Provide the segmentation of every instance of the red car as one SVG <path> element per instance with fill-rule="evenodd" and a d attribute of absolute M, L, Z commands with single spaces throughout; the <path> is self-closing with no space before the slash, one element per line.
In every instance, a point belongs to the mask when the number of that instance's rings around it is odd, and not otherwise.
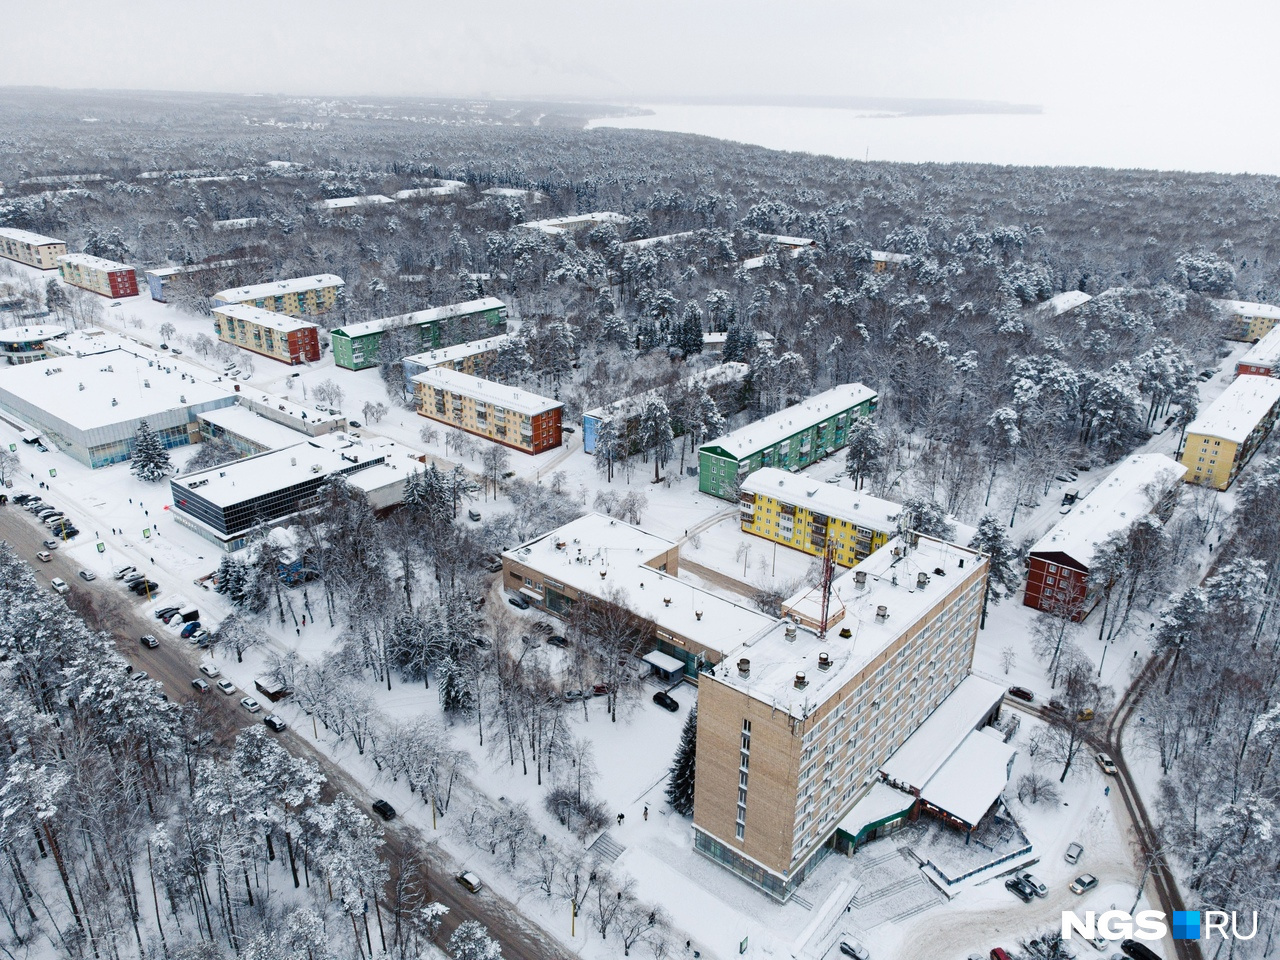
<path fill-rule="evenodd" d="M 1008 695 L 1026 702 L 1033 702 L 1035 698 L 1033 693 L 1027 689 L 1019 686 L 1015 686 L 1008 689 Z"/>

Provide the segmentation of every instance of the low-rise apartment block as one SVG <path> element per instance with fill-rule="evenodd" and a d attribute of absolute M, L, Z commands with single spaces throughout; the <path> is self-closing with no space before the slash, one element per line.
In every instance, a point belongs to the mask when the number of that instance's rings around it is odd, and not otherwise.
<path fill-rule="evenodd" d="M 1280 409 L 1280 380 L 1258 376 L 1242 376 L 1233 381 L 1219 397 L 1188 426 L 1180 460 L 1188 471 L 1186 481 L 1225 490 L 1231 485 L 1257 449 L 1270 433 Z"/>
<path fill-rule="evenodd" d="M 817 481 L 769 466 L 758 470 L 742 482 L 740 492 L 740 523 L 743 531 L 815 556 L 823 556 L 830 542 L 835 562 L 841 566 L 852 567 L 885 544 L 896 534 L 901 505 L 864 493 Z"/>
<path fill-rule="evenodd" d="M 1280 328 L 1276 328 L 1267 333 L 1237 361 L 1236 375 L 1254 375 L 1272 377 L 1280 376 Z"/>
<path fill-rule="evenodd" d="M 629 220 L 626 216 L 613 212 L 591 212 L 525 222 L 520 226 L 555 235 L 575 232 L 604 224 L 619 226 L 626 224 Z"/>
<path fill-rule="evenodd" d="M 215 332 L 220 340 L 281 362 L 293 365 L 320 360 L 320 352 L 318 328 L 315 324 L 282 314 L 251 306 L 236 304 L 215 308 L 212 313 Z"/>
<path fill-rule="evenodd" d="M 563 403 L 536 395 L 526 390 L 500 384 L 443 367 L 437 367 L 415 376 L 413 382 L 418 414 L 527 453 L 536 454 L 561 445 Z"/>
<path fill-rule="evenodd" d="M 44 270 L 58 269 L 58 257 L 66 254 L 66 242 L 20 229 L 0 227 L 0 255 L 8 259 Z"/>
<path fill-rule="evenodd" d="M 362 370 L 378 365 L 382 336 L 389 330 L 400 327 L 410 334 L 410 354 L 425 349 L 447 347 L 506 332 L 507 305 L 497 298 L 487 297 L 471 301 L 447 305 L 402 315 L 348 325 L 331 331 L 331 341 L 335 364 L 348 370 Z"/>
<path fill-rule="evenodd" d="M 65 254 L 58 257 L 58 269 L 61 277 L 65 282 L 109 298 L 119 298 L 135 296 L 139 293 L 136 271 L 127 265 L 85 254 Z"/>
<path fill-rule="evenodd" d="M 802 468 L 842 449 L 847 444 L 847 428 L 855 417 L 870 417 L 876 410 L 878 398 L 876 392 L 859 382 L 838 386 L 707 443 L 699 449 L 699 491 L 728 500 L 736 500 L 739 484 L 751 473 L 763 467 L 771 466 L 786 470 Z"/>
<path fill-rule="evenodd" d="M 893 540 L 858 565 L 844 601 L 847 636 L 823 636 L 801 625 L 781 620 L 727 655 L 724 664 L 700 678 L 698 701 L 697 767 L 693 824 L 695 849 L 777 899 L 786 900 L 824 857 L 838 847 L 837 831 L 856 805 L 876 787 L 882 766 L 969 676 L 989 565 L 982 555 L 949 543 L 911 534 Z M 899 816 L 914 804 L 907 797 L 891 814 Z M 1003 691 L 992 683 L 995 703 Z"/>
<path fill-rule="evenodd" d="M 325 274 L 265 283 L 220 291 L 212 294 L 211 301 L 213 308 L 241 304 L 294 317 L 312 316 L 326 313 L 336 305 L 340 293 L 345 284 L 339 276 Z"/>
<path fill-rule="evenodd" d="M 1229 319 L 1230 327 L 1226 335 L 1229 339 L 1248 342 L 1257 342 L 1275 328 L 1280 319 L 1280 307 L 1268 304 L 1235 300 L 1216 300 L 1216 305 Z"/>
<path fill-rule="evenodd" d="M 1186 467 L 1161 454 L 1136 454 L 1119 463 L 1107 479 L 1082 500 L 1032 547 L 1029 555 L 1024 605 L 1077 621 L 1084 619 L 1100 599 L 1099 591 L 1088 582 L 1096 551 L 1112 534 L 1125 530 L 1139 518 L 1151 513 L 1165 520 L 1175 503 L 1180 483 L 1187 473 Z"/>
<path fill-rule="evenodd" d="M 509 338 L 504 334 L 458 344 L 404 357 L 402 361 L 404 375 L 407 389 L 412 389 L 412 378 L 430 369 L 441 367 L 487 379 L 490 369 L 499 349 Z"/>

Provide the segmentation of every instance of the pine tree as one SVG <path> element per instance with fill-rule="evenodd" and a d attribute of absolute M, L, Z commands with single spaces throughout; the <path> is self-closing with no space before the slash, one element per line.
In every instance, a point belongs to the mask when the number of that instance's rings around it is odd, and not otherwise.
<path fill-rule="evenodd" d="M 883 433 L 877 424 L 868 417 L 858 416 L 850 423 L 847 434 L 846 472 L 853 480 L 857 488 L 861 489 L 868 477 L 873 475 L 883 468 L 887 450 L 887 443 Z"/>
<path fill-rule="evenodd" d="M 157 482 L 163 479 L 172 469 L 170 458 L 166 449 L 144 418 L 139 424 L 134 440 L 134 449 L 132 457 L 132 471 L 140 479 L 147 482 Z"/>
<path fill-rule="evenodd" d="M 692 816 L 694 807 L 694 790 L 696 767 L 696 751 L 697 709 L 696 704 L 690 711 L 683 728 L 680 742 L 669 773 L 666 794 L 668 800 L 674 810 L 683 816 Z"/>

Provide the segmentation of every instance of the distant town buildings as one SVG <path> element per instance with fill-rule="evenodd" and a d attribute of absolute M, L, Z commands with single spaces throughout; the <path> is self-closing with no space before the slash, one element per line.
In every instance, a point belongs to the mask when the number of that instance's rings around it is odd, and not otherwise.
<path fill-rule="evenodd" d="M 63 254 L 57 258 L 60 276 L 65 282 L 109 298 L 121 298 L 135 296 L 139 293 L 136 273 L 133 267 L 124 264 L 85 254 Z"/>
<path fill-rule="evenodd" d="M 751 474 L 742 482 L 740 490 L 740 523 L 743 531 L 815 556 L 822 556 L 830 543 L 835 563 L 845 567 L 852 567 L 885 544 L 896 532 L 901 506 L 865 493 L 822 482 L 773 467 L 765 467 Z"/>
<path fill-rule="evenodd" d="M 67 253 L 65 241 L 59 240 L 23 230 L 5 227 L 0 229 L 0 255 L 8 259 L 44 270 L 58 269 L 58 258 Z"/>
<path fill-rule="evenodd" d="M 695 850 L 784 902 L 827 854 L 865 833 L 863 824 L 846 821 L 883 775 L 882 766 L 950 696 L 958 694 L 963 704 L 946 735 L 958 743 L 994 714 L 1004 690 L 984 680 L 965 687 L 975 649 L 988 565 L 980 553 L 914 534 L 891 541 L 850 572 L 863 574 L 845 600 L 847 635 L 822 637 L 806 627 L 782 620 L 727 655 L 720 667 L 699 677 L 696 786 L 693 829 Z M 978 819 L 999 796 L 1004 777 L 980 785 L 978 803 L 965 803 L 965 816 Z M 905 796 L 881 823 L 905 817 L 916 801 Z M 948 757 L 955 749 L 948 740 L 936 753 Z M 908 779 L 929 779 L 923 772 Z"/>
<path fill-rule="evenodd" d="M 591 212 L 525 222 L 521 226 L 550 234 L 559 234 L 570 233 L 604 224 L 622 225 L 628 223 L 628 218 L 620 214 L 612 212 Z"/>
<path fill-rule="evenodd" d="M 0 368 L 0 409 L 25 422 L 48 442 L 91 469 L 130 459 L 139 422 L 144 419 L 166 448 L 200 441 L 197 417 L 201 412 L 235 403 L 235 393 L 198 378 L 201 372 L 164 355 L 149 357 L 118 349 L 82 357 L 60 356 L 38 363 Z"/>
<path fill-rule="evenodd" d="M 63 327 L 48 325 L 35 325 L 0 329 L 0 362 L 10 365 L 24 364 L 43 359 L 49 354 L 46 345 L 50 340 L 67 337 L 67 331 Z"/>
<path fill-rule="evenodd" d="M 259 284 L 216 292 L 210 297 L 213 308 L 241 304 L 294 317 L 312 316 L 325 313 L 333 308 L 345 282 L 335 275 L 325 274 Z"/>
<path fill-rule="evenodd" d="M 655 388 L 638 395 L 593 408 L 583 413 L 583 450 L 593 455 L 600 427 L 607 422 L 615 422 L 622 436 L 631 438 L 637 425 L 640 412 L 648 398 L 662 399 L 670 409 L 680 393 L 704 389 L 716 404 L 719 413 L 726 417 L 742 409 L 744 405 L 741 395 L 744 382 L 750 368 L 746 363 L 730 362 L 716 365 L 667 385 Z M 686 429 L 676 410 L 671 410 L 673 434 L 677 437 L 682 436 Z"/>
<path fill-rule="evenodd" d="M 875 392 L 859 382 L 838 386 L 707 443 L 699 449 L 699 490 L 727 500 L 737 500 L 738 485 L 752 472 L 766 466 L 798 470 L 841 449 L 846 445 L 848 424 L 857 416 L 870 417 L 876 409 L 878 398 Z"/>
<path fill-rule="evenodd" d="M 320 360 L 320 353 L 318 327 L 313 323 L 301 320 L 289 315 L 242 304 L 218 306 L 212 311 L 214 330 L 220 340 L 281 362 L 293 365 Z"/>
<path fill-rule="evenodd" d="M 872 272 L 879 273 L 894 269 L 909 260 L 908 255 L 872 250 L 871 254 Z"/>
<path fill-rule="evenodd" d="M 413 377 L 417 410 L 420 415 L 527 453 L 536 454 L 561 445 L 563 403 L 536 395 L 526 390 L 493 382 L 438 366 Z"/>
<path fill-rule="evenodd" d="M 412 331 L 412 353 L 422 350 L 446 347 L 506 332 L 507 305 L 497 298 L 487 297 L 396 316 L 347 325 L 332 331 L 331 342 L 335 365 L 350 370 L 362 370 L 378 365 L 382 335 L 389 329 L 402 328 Z"/>
<path fill-rule="evenodd" d="M 1259 376 L 1241 376 L 1234 380 L 1221 395 L 1188 426 L 1179 460 L 1188 470 L 1187 481 L 1225 490 L 1232 484 L 1259 446 L 1270 433 L 1280 409 L 1280 380 Z"/>
<path fill-rule="evenodd" d="M 262 262 L 260 257 L 241 257 L 208 262 L 177 266 L 159 267 L 144 271 L 144 275 L 151 298 L 158 302 L 167 302 L 173 281 L 183 278 L 196 279 L 203 274 L 214 273 L 225 269 L 243 265 Z"/>
<path fill-rule="evenodd" d="M 393 199 L 384 195 L 376 194 L 372 195 L 354 196 L 326 199 L 321 202 L 322 208 L 329 211 L 347 211 L 363 207 L 386 205 L 396 203 Z"/>
<path fill-rule="evenodd" d="M 1248 342 L 1257 342 L 1272 330 L 1280 320 L 1280 307 L 1268 304 L 1235 300 L 1218 300 L 1214 303 L 1229 319 L 1230 327 L 1226 335 L 1230 339 Z"/>

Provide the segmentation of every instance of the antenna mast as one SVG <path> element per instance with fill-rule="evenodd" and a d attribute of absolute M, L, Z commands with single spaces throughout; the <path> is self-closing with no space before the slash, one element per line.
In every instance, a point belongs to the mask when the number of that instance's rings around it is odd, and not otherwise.
<path fill-rule="evenodd" d="M 824 550 L 821 580 L 821 616 L 819 626 L 818 637 L 821 639 L 825 638 L 830 622 L 829 612 L 832 583 L 834 576 L 834 537 L 828 536 Z"/>

